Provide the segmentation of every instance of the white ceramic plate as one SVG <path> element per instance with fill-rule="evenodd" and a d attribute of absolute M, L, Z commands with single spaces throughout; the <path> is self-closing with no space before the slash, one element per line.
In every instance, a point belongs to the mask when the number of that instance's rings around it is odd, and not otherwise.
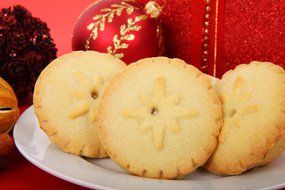
<path fill-rule="evenodd" d="M 47 172 L 60 178 L 79 185 L 91 188 L 102 189 L 146 190 L 155 189 L 171 190 L 210 189 L 272 189 L 285 187 L 285 153 L 276 160 L 267 166 L 257 169 L 252 170 L 239 176 L 223 177 L 211 174 L 203 169 L 199 169 L 194 173 L 187 176 L 181 180 L 156 180 L 143 178 L 130 175 L 125 172 L 110 159 L 84 159 L 80 157 L 65 153 L 59 150 L 55 145 L 50 142 L 44 132 L 39 128 L 37 120 L 35 116 L 33 106 L 24 112 L 17 122 L 14 129 L 14 136 L 16 145 L 22 155 L 35 165 Z"/>
<path fill-rule="evenodd" d="M 53 175 L 65 180 L 85 187 L 100 189 L 148 190 L 152 189 L 159 190 L 169 190 L 214 189 L 236 189 L 240 190 L 245 189 L 273 189 L 285 187 L 285 154 L 281 155 L 277 160 L 266 166 L 258 169 L 254 169 L 248 172 L 238 176 L 223 177 L 211 174 L 202 168 L 180 180 L 159 180 L 149 179 L 133 176 L 128 174 L 124 171 L 110 159 L 86 159 L 60 151 L 55 145 L 50 142 L 44 132 L 39 128 L 37 120 L 35 116 L 33 107 L 31 107 L 23 113 L 17 122 L 14 129 L 14 137 L 16 145 L 25 158 L 41 169 Z"/>

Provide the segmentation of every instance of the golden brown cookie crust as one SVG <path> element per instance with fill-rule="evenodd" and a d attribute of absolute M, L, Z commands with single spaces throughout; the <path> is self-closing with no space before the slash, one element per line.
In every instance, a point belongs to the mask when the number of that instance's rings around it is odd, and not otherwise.
<path fill-rule="evenodd" d="M 179 59 L 171 59 L 163 57 L 149 58 L 141 60 L 127 67 L 126 71 L 116 76 L 110 83 L 105 91 L 100 103 L 98 123 L 100 138 L 103 145 L 110 157 L 126 170 L 135 175 L 152 178 L 165 179 L 176 179 L 184 176 L 203 164 L 209 157 L 214 150 L 217 144 L 217 139 L 222 122 L 221 106 L 218 98 L 211 85 L 209 79 L 193 66 L 188 65 L 183 61 Z M 149 110 L 150 114 L 163 109 L 167 118 L 155 119 L 145 115 L 144 110 Z M 160 101 L 164 102 L 157 107 L 157 110 L 149 109 L 150 104 L 156 101 Z M 180 111 L 168 115 L 167 109 L 159 106 L 172 106 L 171 109 Z M 200 96 L 195 95 L 193 88 L 197 88 Z M 173 114 L 176 118 L 178 124 L 173 123 Z M 165 129 L 164 133 L 160 132 L 160 129 Z M 202 123 L 203 119 L 210 122 Z M 189 92 L 194 93 L 190 98 Z M 178 100 L 179 93 L 182 100 Z M 205 117 L 201 116 L 206 113 Z M 137 119 L 141 117 L 145 118 Z"/>
<path fill-rule="evenodd" d="M 125 68 L 125 64 L 121 61 L 109 55 L 100 53 L 93 51 L 76 51 L 71 53 L 61 56 L 48 65 L 39 77 L 35 85 L 34 100 L 34 109 L 39 122 L 40 127 L 45 131 L 51 141 L 53 142 L 66 152 L 92 158 L 103 158 L 108 157 L 99 140 L 96 124 L 98 99 L 94 100 L 96 98 L 100 99 L 107 82 L 116 74 L 120 72 Z M 88 94 L 89 91 L 93 93 Z"/>
<path fill-rule="evenodd" d="M 221 100 L 224 114 L 224 122 L 219 139 L 219 144 L 216 150 L 208 161 L 205 166 L 210 172 L 225 175 L 236 175 L 255 167 L 267 164 L 279 156 L 284 149 L 285 117 L 285 74 L 284 70 L 280 67 L 271 63 L 265 62 L 258 62 L 254 61 L 247 65 L 245 64 L 239 66 L 225 74 L 215 87 Z"/>

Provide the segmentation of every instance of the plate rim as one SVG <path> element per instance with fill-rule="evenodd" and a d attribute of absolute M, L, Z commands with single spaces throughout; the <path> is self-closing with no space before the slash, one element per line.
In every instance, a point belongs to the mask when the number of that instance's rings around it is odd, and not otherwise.
<path fill-rule="evenodd" d="M 15 125 L 15 127 L 13 133 L 15 144 L 20 153 L 30 162 L 37 167 L 46 172 L 58 178 L 69 182 L 80 186 L 89 188 L 94 189 L 94 188 L 98 189 L 115 190 L 122 190 L 117 188 L 104 185 L 101 185 L 96 182 L 97 183 L 94 183 L 80 179 L 77 178 L 71 175 L 66 174 L 60 171 L 55 170 L 48 167 L 36 159 L 33 158 L 29 153 L 25 152 L 25 149 L 23 145 L 17 140 L 17 136 L 18 136 L 20 132 L 18 128 L 23 126 L 18 123 L 18 121 L 22 121 L 25 117 L 25 116 L 31 112 L 33 112 L 33 107 L 35 106 L 31 106 L 23 112 L 18 120 Z M 272 185 L 268 184 L 267 186 L 263 187 L 257 187 L 257 189 L 266 189 L 264 190 L 271 189 L 275 189 L 284 188 L 285 186 L 285 179 L 284 182 L 274 185 Z M 35 126 L 32 126 L 33 130 L 35 130 Z M 165 180 L 167 181 L 169 182 L 169 180 Z M 165 181 L 164 180 L 160 180 L 163 181 Z"/>
<path fill-rule="evenodd" d="M 34 159 L 20 147 L 23 146 L 16 140 L 17 138 L 18 133 L 17 128 L 19 126 L 17 121 L 15 125 L 13 130 L 13 134 L 15 145 L 16 147 L 23 156 L 30 162 L 35 166 L 44 171 L 60 179 L 68 182 L 74 184 L 92 189 L 97 188 L 97 189 L 116 190 L 121 190 L 115 188 L 104 186 L 88 182 L 84 181 L 81 180 L 71 176 L 69 176 L 63 173 L 58 171 L 54 171 L 38 162 Z M 35 107 L 32 105 L 22 113 L 18 120 L 19 120 L 24 116 L 24 114 L 30 111 Z"/>

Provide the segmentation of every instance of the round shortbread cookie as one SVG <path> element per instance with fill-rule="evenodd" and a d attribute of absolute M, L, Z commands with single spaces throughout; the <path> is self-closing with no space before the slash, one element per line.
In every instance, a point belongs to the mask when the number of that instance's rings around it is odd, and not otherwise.
<path fill-rule="evenodd" d="M 102 143 L 111 158 L 130 173 L 141 176 L 153 178 L 168 179 L 172 179 L 179 178 L 193 171 L 207 160 L 216 147 L 222 119 L 221 105 L 217 95 L 213 89 L 209 79 L 196 68 L 179 59 L 171 59 L 162 57 L 143 59 L 127 67 L 126 71 L 120 74 L 112 80 L 106 89 L 100 102 L 99 115 L 98 119 L 99 135 Z"/>
<path fill-rule="evenodd" d="M 223 109 L 224 122 L 219 139 L 219 145 L 205 166 L 210 171 L 217 174 L 230 175 L 239 174 L 254 167 L 264 165 L 275 159 L 284 150 L 285 144 L 285 140 L 284 136 L 285 130 L 285 71 L 280 67 L 271 63 L 265 62 L 259 62 L 255 61 L 247 65 L 243 64 L 230 71 L 225 74 L 220 81 L 216 83 L 215 88 L 221 100 Z"/>
<path fill-rule="evenodd" d="M 102 147 L 99 138 L 96 123 L 98 112 L 98 103 L 107 84 L 112 77 L 125 69 L 125 64 L 121 61 L 109 55 L 100 53 L 93 51 L 77 51 L 61 56 L 48 65 L 41 74 L 36 82 L 34 96 L 34 107 L 40 126 L 46 133 L 51 141 L 58 145 L 62 150 L 74 154 L 94 158 L 102 158 L 108 156 Z"/>

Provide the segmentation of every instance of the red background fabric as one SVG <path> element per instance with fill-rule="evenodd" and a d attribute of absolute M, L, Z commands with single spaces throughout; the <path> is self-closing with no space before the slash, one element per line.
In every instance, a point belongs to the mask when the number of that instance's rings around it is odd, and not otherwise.
<path fill-rule="evenodd" d="M 224 1 L 224 5 L 221 6 L 221 12 L 224 16 L 223 25 L 220 26 L 222 34 L 218 43 L 223 43 L 223 48 L 221 52 L 221 60 L 218 64 L 218 77 L 228 70 L 235 68 L 235 66 L 244 63 L 248 63 L 253 60 L 265 61 L 269 61 L 279 65 L 285 68 L 285 61 L 284 57 L 285 53 L 285 10 L 284 12 L 285 4 L 285 0 L 250 0 L 252 1 L 244 0 L 219 0 L 222 2 Z"/>
<path fill-rule="evenodd" d="M 77 18 L 80 14 L 90 3 L 94 2 L 94 0 L 77 0 L 75 1 L 65 0 L 0 0 L 0 8 L 7 7 L 17 4 L 23 5 L 25 7 L 30 10 L 33 16 L 41 18 L 42 20 L 46 22 L 51 30 L 52 37 L 54 38 L 58 51 L 58 56 L 71 51 L 71 38 L 72 30 Z M 13 153 L 8 156 L 5 160 L 6 169 L 0 171 L 0 189 L 2 190 L 21 189 L 26 190 L 65 189 L 86 189 L 76 185 L 66 182 L 47 173 L 34 166 L 21 156 L 19 152 L 15 149 Z"/>
<path fill-rule="evenodd" d="M 285 53 L 285 18 L 285 0 L 155 0 L 161 4 L 167 2 L 158 20 L 162 25 L 165 30 L 166 50 L 167 56 L 180 58 L 197 67 L 204 72 L 215 76 L 220 77 L 227 71 L 234 68 L 239 64 L 248 63 L 252 61 L 268 61 L 279 65 L 285 68 L 285 61 L 284 57 Z M 150 0 L 138 0 L 139 2 L 145 3 Z M 207 14 L 210 15 L 209 21 L 205 19 Z M 209 35 L 205 32 L 209 28 Z M 205 43 L 208 48 L 204 48 Z"/>

